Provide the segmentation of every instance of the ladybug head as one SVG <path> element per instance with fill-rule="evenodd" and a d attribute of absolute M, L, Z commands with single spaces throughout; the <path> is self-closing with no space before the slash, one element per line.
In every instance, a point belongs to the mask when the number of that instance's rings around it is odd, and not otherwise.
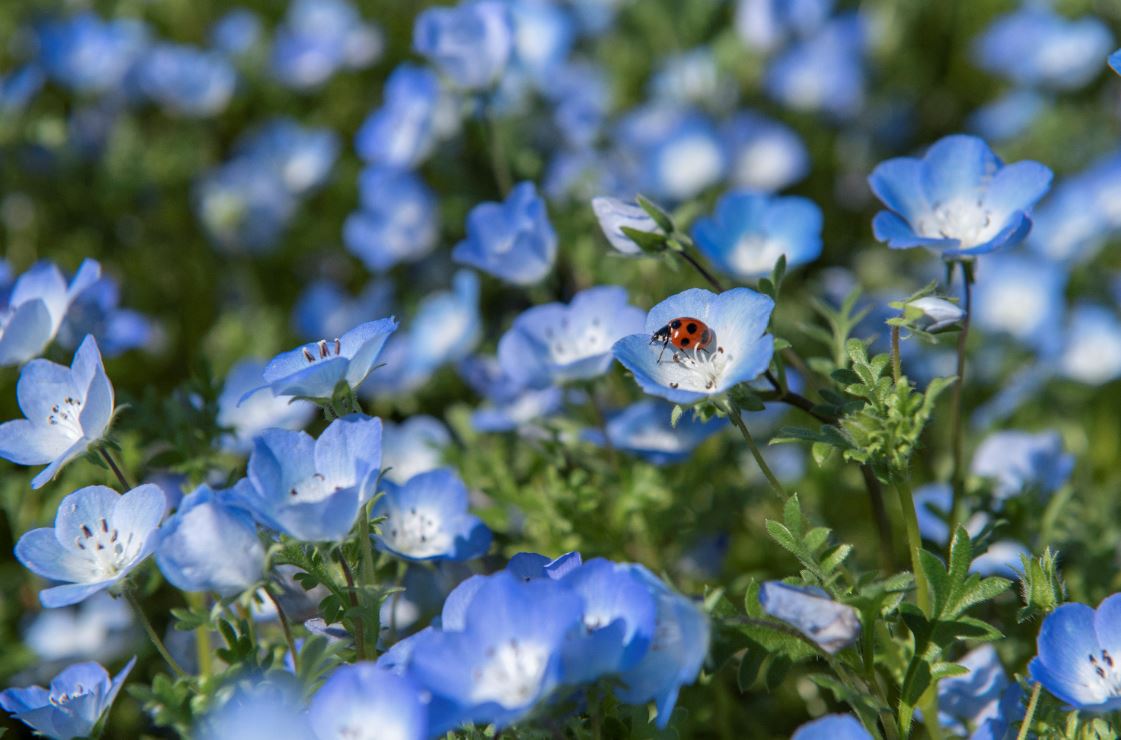
<path fill-rule="evenodd" d="M 668 344 L 671 336 L 671 327 L 667 324 L 654 332 L 651 337 L 650 343 L 652 344 L 657 343 Z"/>

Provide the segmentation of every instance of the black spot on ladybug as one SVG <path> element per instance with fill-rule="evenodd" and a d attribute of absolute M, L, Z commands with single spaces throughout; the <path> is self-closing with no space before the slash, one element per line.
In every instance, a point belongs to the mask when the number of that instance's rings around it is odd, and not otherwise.
<path fill-rule="evenodd" d="M 687 333 L 691 334 L 695 334 L 697 331 L 697 324 L 690 322 L 686 327 Z"/>
<path fill-rule="evenodd" d="M 679 320 L 675 320 L 670 323 L 671 328 L 675 329 L 679 329 L 681 326 L 682 322 Z"/>
<path fill-rule="evenodd" d="M 689 346 L 691 340 L 687 338 L 683 338 L 680 340 L 680 344 L 683 348 Z"/>

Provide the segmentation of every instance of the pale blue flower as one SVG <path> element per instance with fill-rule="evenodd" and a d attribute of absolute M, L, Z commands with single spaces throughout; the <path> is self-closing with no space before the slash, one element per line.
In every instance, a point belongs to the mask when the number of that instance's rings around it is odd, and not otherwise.
<path fill-rule="evenodd" d="M 872 736 L 855 717 L 849 714 L 831 714 L 800 726 L 792 736 L 790 740 L 872 740 Z"/>
<path fill-rule="evenodd" d="M 218 50 L 230 56 L 238 57 L 246 54 L 258 43 L 262 35 L 261 20 L 253 11 L 243 8 L 236 8 L 227 12 L 217 20 L 211 28 L 209 36 L 211 45 Z"/>
<path fill-rule="evenodd" d="M 706 46 L 667 56 L 662 59 L 648 85 L 649 97 L 668 103 L 683 105 L 692 104 L 720 109 L 728 107 L 734 100 L 736 93 L 734 82 L 719 66 L 713 49 Z"/>
<path fill-rule="evenodd" d="M 777 581 L 768 581 L 761 585 L 759 591 L 759 602 L 767 614 L 793 626 L 827 653 L 834 654 L 857 640 L 861 630 L 861 625 L 856 610 L 849 606 L 832 600 L 824 590 L 816 587 L 797 587 Z"/>
<path fill-rule="evenodd" d="M 260 167 L 257 162 L 236 158 L 202 175 L 194 188 L 193 203 L 198 217 L 207 235 L 220 249 L 230 252 L 264 252 L 275 248 L 295 212 L 297 201 L 274 171 Z"/>
<path fill-rule="evenodd" d="M 371 272 L 383 272 L 398 264 L 418 261 L 432 252 L 439 238 L 439 212 L 435 193 L 412 171 L 388 167 L 372 166 L 363 171 L 359 180 L 361 208 L 346 219 L 343 232 L 344 242 L 351 253 L 360 258 Z"/>
<path fill-rule="evenodd" d="M 429 737 L 426 705 L 418 688 L 407 678 L 396 675 L 369 662 L 338 666 L 314 695 L 308 708 L 308 720 L 318 740 L 424 740 Z"/>
<path fill-rule="evenodd" d="M 299 335 L 308 340 L 314 340 L 320 337 L 340 336 L 352 327 L 391 313 L 394 300 L 394 286 L 392 282 L 382 280 L 372 281 L 365 286 L 358 295 L 353 297 L 337 283 L 328 279 L 320 279 L 311 283 L 302 293 L 293 312 L 293 326 Z"/>
<path fill-rule="evenodd" d="M 49 687 L 10 688 L 0 693 L 0 707 L 39 733 L 53 740 L 69 740 L 93 735 L 95 727 L 113 703 L 136 661 L 134 656 L 115 677 L 111 678 L 108 672 L 95 661 L 70 665 L 52 680 Z"/>
<path fill-rule="evenodd" d="M 467 237 L 452 250 L 453 261 L 474 267 L 494 276 L 517 285 L 529 285 L 541 281 L 552 269 L 557 249 L 557 236 L 549 220 L 544 201 L 538 195 L 532 182 L 522 182 L 511 191 L 504 202 L 485 202 L 474 207 L 468 215 L 466 227 Z"/>
<path fill-rule="evenodd" d="M 514 46 L 513 26 L 509 7 L 504 3 L 486 0 L 463 2 L 458 6 L 428 8 L 416 18 L 412 46 L 458 86 L 465 89 L 483 89 L 495 84 L 506 67 Z"/>
<path fill-rule="evenodd" d="M 30 63 L 0 75 L 0 113 L 12 113 L 24 109 L 41 90 L 45 81 L 44 73 L 39 65 Z"/>
<path fill-rule="evenodd" d="M 509 10 L 512 46 L 511 65 L 534 80 L 546 92 L 552 86 L 555 74 L 569 56 L 575 35 L 575 23 L 565 5 L 549 0 L 502 0 Z"/>
<path fill-rule="evenodd" d="M 865 18 L 856 12 L 834 17 L 812 35 L 799 41 L 781 54 L 767 66 L 764 83 L 768 96 L 795 111 L 824 113 L 836 119 L 848 119 L 859 113 L 864 106 L 865 96 L 865 74 L 863 56 L 867 33 Z"/>
<path fill-rule="evenodd" d="M 1082 171 L 1060 181 L 1053 194 L 1033 212 L 1033 227 L 1027 243 L 1036 252 L 1054 261 L 1066 264 L 1084 263 L 1092 259 L 1110 239 L 1121 230 L 1121 209 L 1117 205 L 1121 187 L 1121 156 L 1115 151 L 1098 158 Z"/>
<path fill-rule="evenodd" d="M 763 192 L 775 192 L 802 180 L 809 173 L 811 165 L 808 150 L 799 135 L 786 125 L 751 111 L 744 111 L 733 116 L 720 127 L 727 152 L 729 181 L 734 187 Z"/>
<path fill-rule="evenodd" d="M 634 175 L 635 189 L 654 198 L 675 202 L 693 198 L 723 178 L 727 168 L 727 156 L 722 142 L 711 120 L 696 109 L 661 103 L 652 103 L 632 110 L 619 123 L 614 133 L 614 138 Z"/>
<path fill-rule="evenodd" d="M 294 678 L 272 671 L 267 678 L 250 676 L 239 684 L 223 703 L 197 720 L 190 736 L 199 740 L 292 740 L 321 740 L 311 727 L 302 696 L 302 689 Z"/>
<path fill-rule="evenodd" d="M 32 572 L 46 579 L 64 583 L 40 591 L 40 602 L 48 609 L 77 603 L 120 582 L 134 568 L 150 555 L 155 545 L 157 529 L 165 511 L 165 499 L 161 490 L 153 484 L 143 484 L 121 495 L 104 486 L 87 486 L 65 497 L 59 505 L 54 526 L 31 530 L 21 537 L 15 548 L 16 558 Z"/>
<path fill-rule="evenodd" d="M 459 561 L 480 557 L 486 553 L 491 541 L 491 532 L 478 517 L 468 513 L 468 490 L 451 469 L 436 469 L 416 475 L 403 484 L 386 483 L 386 493 L 374 505 L 372 516 L 386 518 L 379 525 L 375 541 L 380 549 L 410 561 L 450 560 Z"/>
<path fill-rule="evenodd" d="M 553 114 L 555 127 L 568 144 L 578 150 L 591 148 L 602 132 L 611 104 L 611 86 L 605 70 L 589 62 L 571 60 L 549 73 L 547 88 L 541 91 L 548 96 L 554 105 Z"/>
<path fill-rule="evenodd" d="M 100 277 L 100 264 L 94 260 L 88 259 L 83 261 L 68 285 L 60 270 L 50 262 L 38 262 L 16 279 L 5 301 L 0 300 L 0 367 L 21 364 L 42 353 L 55 337 L 75 300 Z"/>
<path fill-rule="evenodd" d="M 1005 333 L 1031 348 L 1044 353 L 1054 352 L 1062 343 L 1062 323 L 1065 306 L 1066 271 L 1052 262 L 1028 253 L 993 254 L 978 266 L 972 304 L 972 321 L 985 331 Z"/>
<path fill-rule="evenodd" d="M 1065 342 L 1058 360 L 1059 372 L 1064 376 L 1086 385 L 1101 385 L 1121 376 L 1121 322 L 1115 309 L 1093 304 L 1077 304 L 1070 312 L 1065 335 Z"/>
<path fill-rule="evenodd" d="M 294 429 L 303 429 L 316 414 L 317 410 L 314 404 L 288 396 L 256 393 L 241 402 L 245 394 L 261 387 L 266 362 L 256 359 L 247 359 L 239 362 L 230 370 L 218 399 L 217 424 L 231 431 L 218 441 L 222 449 L 247 455 L 252 448 L 254 437 L 269 428 Z"/>
<path fill-rule="evenodd" d="M 968 117 L 968 128 L 983 138 L 999 142 L 1015 138 L 1024 132 L 1038 119 L 1048 102 L 1043 96 L 1032 90 L 1016 89 L 977 109 Z"/>
<path fill-rule="evenodd" d="M 1008 677 L 995 649 L 991 644 L 984 644 L 952 662 L 964 666 L 969 670 L 968 674 L 945 678 L 938 684 L 938 698 L 940 723 L 954 732 L 964 734 L 967 727 L 978 727 L 999 714 L 1001 698 L 1009 685 Z"/>
<path fill-rule="evenodd" d="M 1044 618 L 1037 640 L 1037 656 L 1031 660 L 1028 667 L 1031 680 L 1039 683 L 1050 693 L 1071 708 L 1092 713 L 1112 712 L 1121 707 L 1121 665 L 1112 653 L 1121 654 L 1121 593 L 1105 598 L 1096 610 L 1084 604 L 1070 603 L 1061 605 Z"/>
<path fill-rule="evenodd" d="M 795 37 L 811 34 L 823 25 L 832 13 L 835 0 L 737 0 L 735 12 L 735 28 L 741 40 L 750 48 L 763 53 L 769 53 L 781 47 Z"/>
<path fill-rule="evenodd" d="M 431 416 L 415 415 L 398 424 L 391 422 L 384 422 L 382 445 L 384 477 L 387 481 L 402 484 L 418 474 L 433 470 L 440 465 L 444 451 L 452 442 L 451 434 L 442 422 Z"/>
<path fill-rule="evenodd" d="M 696 419 L 690 413 L 683 414 L 675 428 L 671 423 L 673 405 L 651 399 L 646 399 L 633 404 L 609 418 L 606 424 L 606 433 L 597 429 L 586 429 L 583 437 L 596 444 L 636 455 L 656 465 L 662 465 L 681 462 L 688 459 L 697 446 L 725 426 L 727 421 L 714 418 L 703 422 Z"/>
<path fill-rule="evenodd" d="M 438 109 L 441 96 L 439 78 L 430 70 L 405 63 L 395 68 L 386 81 L 383 91 L 383 105 L 371 112 L 356 134 L 355 147 L 360 157 L 371 164 L 397 168 L 414 168 L 424 163 L 436 142 Z"/>
<path fill-rule="evenodd" d="M 659 233 L 659 228 L 653 218 L 637 203 L 624 201 L 620 199 L 600 196 L 592 199 L 592 207 L 600 226 L 611 245 L 620 252 L 626 254 L 640 254 L 643 250 L 622 231 L 623 227 L 645 233 Z"/>
<path fill-rule="evenodd" d="M 158 328 L 151 319 L 133 310 L 120 308 L 120 285 L 113 277 L 103 276 L 83 289 L 74 298 L 59 329 L 57 337 L 59 345 L 68 350 L 74 350 L 86 335 L 93 335 L 98 342 L 104 356 L 115 357 L 131 349 L 142 348 L 152 349 L 160 334 Z"/>
<path fill-rule="evenodd" d="M 506 432 L 529 426 L 535 421 L 555 414 L 561 410 L 564 400 L 564 390 L 554 386 L 536 390 L 519 385 L 503 371 L 495 357 L 472 357 L 460 364 L 459 371 L 464 380 L 480 395 L 487 399 L 486 403 L 475 411 L 471 418 L 472 426 L 479 432 Z"/>
<path fill-rule="evenodd" d="M 276 118 L 266 123 L 251 134 L 242 138 L 236 148 L 237 156 L 274 172 L 276 176 L 294 196 L 306 195 L 321 186 L 327 181 L 338 155 L 340 146 L 338 138 L 330 129 L 305 127 L 290 118 Z"/>
<path fill-rule="evenodd" d="M 285 19 L 276 32 L 270 57 L 270 68 L 273 75 L 282 85 L 301 91 L 314 90 L 322 85 L 340 69 L 362 69 L 375 62 L 383 53 L 384 41 L 379 28 L 363 21 L 356 9 L 346 0 L 293 0 L 290 4 Z"/>
<path fill-rule="evenodd" d="M 186 117 L 208 117 L 224 111 L 231 99 L 237 83 L 237 74 L 227 58 L 220 53 L 183 45 L 165 43 L 154 46 L 148 50 L 138 64 L 137 83 L 143 93 L 170 113 Z"/>
<path fill-rule="evenodd" d="M 39 61 L 52 79 L 76 92 L 89 94 L 102 93 L 118 88 L 148 44 L 148 30 L 142 22 L 127 18 L 104 21 L 93 12 L 83 12 L 65 19 L 55 20 L 45 24 L 38 30 Z"/>
<path fill-rule="evenodd" d="M 103 591 L 73 606 L 40 611 L 23 633 L 23 641 L 44 663 L 51 664 L 66 660 L 110 660 L 123 653 L 135 640 L 133 611 L 124 599 L 116 598 Z"/>
<path fill-rule="evenodd" d="M 1068 482 L 1074 467 L 1074 456 L 1064 451 L 1062 438 L 1056 430 L 1037 433 L 1009 430 L 993 433 L 983 441 L 974 454 L 971 471 L 974 475 L 994 480 L 994 496 L 1002 501 L 1017 495 L 1027 489 L 1032 489 L 1049 496 Z"/>

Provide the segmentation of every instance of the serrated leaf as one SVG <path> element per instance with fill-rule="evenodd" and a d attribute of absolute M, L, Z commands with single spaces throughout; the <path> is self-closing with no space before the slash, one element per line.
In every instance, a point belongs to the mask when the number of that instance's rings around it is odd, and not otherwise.
<path fill-rule="evenodd" d="M 826 573 L 830 573 L 842 564 L 852 552 L 852 546 L 848 544 L 840 544 L 826 555 L 821 562 L 821 567 Z"/>
<path fill-rule="evenodd" d="M 797 556 L 801 554 L 802 550 L 801 543 L 793 537 L 790 531 L 782 524 L 773 520 L 765 520 L 765 527 L 769 535 L 781 546 Z"/>
<path fill-rule="evenodd" d="M 805 520 L 802 513 L 798 495 L 795 493 L 784 503 L 783 516 L 783 520 L 792 535 L 801 539 L 805 530 Z"/>

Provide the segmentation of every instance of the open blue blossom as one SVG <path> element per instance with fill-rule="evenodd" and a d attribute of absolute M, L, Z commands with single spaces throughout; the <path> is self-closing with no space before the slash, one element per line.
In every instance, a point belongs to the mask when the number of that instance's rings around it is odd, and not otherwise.
<path fill-rule="evenodd" d="M 771 196 L 747 191 L 732 191 L 718 199 L 713 217 L 697 219 L 692 231 L 697 247 L 723 272 L 743 280 L 758 278 L 770 274 L 779 258 L 785 256 L 789 267 L 811 262 L 820 255 L 822 247 L 822 213 L 811 200 L 797 196 Z"/>
<path fill-rule="evenodd" d="M 451 256 L 456 262 L 477 268 L 494 276 L 517 285 L 529 285 L 540 281 L 549 273 L 555 260 L 557 248 L 557 236 L 549 220 L 545 205 L 531 182 L 524 182 L 517 185 L 509 194 L 504 202 L 485 202 L 474 207 L 468 215 L 466 227 L 467 237 L 456 245 Z"/>
<path fill-rule="evenodd" d="M 561 580 L 584 564 L 580 552 L 572 551 L 551 559 L 543 554 L 528 552 L 520 552 L 511 557 L 506 566 L 506 571 L 526 582 L 537 579 Z"/>
<path fill-rule="evenodd" d="M 612 351 L 618 361 L 633 374 L 644 391 L 679 404 L 689 404 L 729 391 L 733 386 L 755 379 L 767 369 L 773 354 L 773 337 L 766 333 L 774 303 L 770 298 L 747 288 L 737 288 L 717 294 L 701 289 L 690 289 L 669 298 L 654 306 L 647 315 L 644 333 L 624 337 L 616 343 Z M 682 317 L 695 318 L 706 324 L 714 334 L 710 351 L 669 349 L 663 354 L 661 344 L 650 341 L 653 334 L 673 320 Z"/>
<path fill-rule="evenodd" d="M 384 41 L 378 28 L 363 21 L 356 9 L 346 0 L 292 0 L 283 22 L 277 29 L 270 56 L 270 68 L 273 75 L 282 85 L 301 91 L 314 90 L 322 85 L 340 69 L 362 69 L 373 63 L 383 53 Z"/>
<path fill-rule="evenodd" d="M 479 432 L 505 432 L 525 427 L 540 419 L 556 414 L 563 407 L 564 391 L 557 386 L 536 390 L 520 386 L 504 373 L 496 358 L 480 357 L 470 358 L 459 365 L 459 370 L 465 381 L 480 395 L 487 399 L 486 403 L 471 415 L 472 426 Z"/>
<path fill-rule="evenodd" d="M 1078 304 L 1070 311 L 1065 337 L 1065 343 L 1059 358 L 1059 371 L 1063 376 L 1088 385 L 1100 385 L 1121 376 L 1121 322 L 1115 309 L 1089 304 Z"/>
<path fill-rule="evenodd" d="M 314 695 L 308 709 L 308 719 L 318 740 L 424 740 L 429 737 L 426 707 L 421 698 L 419 689 L 409 679 L 394 674 L 367 661 L 338 667 Z"/>
<path fill-rule="evenodd" d="M 628 304 L 626 290 L 617 286 L 598 286 L 578 292 L 569 304 L 553 303 L 534 306 L 519 315 L 498 342 L 498 360 L 505 374 L 522 386 L 537 388 L 596 377 L 606 372 L 612 361 L 611 347 L 623 337 L 643 331 L 644 316 L 642 310 Z"/>
<path fill-rule="evenodd" d="M 971 470 L 975 476 L 994 479 L 994 494 L 998 500 L 1006 500 L 1029 488 L 1046 495 L 1053 493 L 1068 482 L 1074 467 L 1074 456 L 1064 452 L 1062 439 L 1057 431 L 1047 431 L 1033 434 L 1021 431 L 999 431 L 986 438 L 974 453 Z"/>
<path fill-rule="evenodd" d="M 1039 683 L 1056 698 L 1077 710 L 1095 713 L 1113 712 L 1121 706 L 1121 663 L 1112 654 L 1121 652 L 1121 594 L 1115 594 L 1103 600 L 1096 610 L 1084 604 L 1070 603 L 1060 605 L 1044 619 L 1037 640 L 1037 655 L 1028 665 L 1031 681 Z"/>
<path fill-rule="evenodd" d="M 215 592 L 222 596 L 234 596 L 263 579 L 265 552 L 252 519 L 246 512 L 228 505 L 229 498 L 224 492 L 215 491 L 205 485 L 183 498 L 175 514 L 167 520 L 161 528 L 155 550 L 155 560 L 163 576 L 176 588 L 190 592 Z"/>
<path fill-rule="evenodd" d="M 614 133 L 615 140 L 633 174 L 634 184 L 633 189 L 665 201 L 678 202 L 694 197 L 720 180 L 726 172 L 727 159 L 723 144 L 711 120 L 696 109 L 661 103 L 652 103 L 630 111 L 619 123 Z"/>
<path fill-rule="evenodd" d="M 93 735 L 95 727 L 111 706 L 136 662 L 134 656 L 113 679 L 102 666 L 95 662 L 80 663 L 69 666 L 55 677 L 48 688 L 33 686 L 26 688 L 10 688 L 0 693 L 0 707 L 39 733 L 53 740 L 69 740 Z"/>
<path fill-rule="evenodd" d="M 292 194 L 298 196 L 306 195 L 326 182 L 338 155 L 340 143 L 336 134 L 329 129 L 304 127 L 292 119 L 278 118 L 270 121 L 239 141 L 236 152 L 239 157 L 271 170 Z"/>
<path fill-rule="evenodd" d="M 104 436 L 112 419 L 114 408 L 114 392 L 103 366 L 102 359 L 95 340 L 88 336 L 76 351 L 70 368 L 42 359 L 31 361 L 21 371 L 16 390 L 19 405 L 26 418 L 0 424 L 0 457 L 22 465 L 47 465 L 32 481 L 32 488 L 38 489 L 54 478 L 62 466 L 84 453 Z"/>
<path fill-rule="evenodd" d="M 153 484 L 143 484 L 122 495 L 104 486 L 87 486 L 65 497 L 59 505 L 54 526 L 31 530 L 21 537 L 15 548 L 16 557 L 27 568 L 43 578 L 64 583 L 40 591 L 40 602 L 48 609 L 77 603 L 120 582 L 130 571 L 150 555 L 155 544 L 157 529 L 165 511 L 165 499 L 161 490 Z"/>
<path fill-rule="evenodd" d="M 55 81 L 79 93 L 90 94 L 101 93 L 118 88 L 146 47 L 148 42 L 148 30 L 140 21 L 128 18 L 104 21 L 92 12 L 85 12 L 44 24 L 38 31 L 39 60 L 48 75 Z"/>
<path fill-rule="evenodd" d="M 220 249 L 230 252 L 265 252 L 276 247 L 280 238 L 295 212 L 297 201 L 276 173 L 250 160 L 236 158 L 204 174 L 194 187 L 193 202 L 197 215 L 207 235 Z"/>
<path fill-rule="evenodd" d="M 952 662 L 965 666 L 970 673 L 943 679 L 938 686 L 938 699 L 941 724 L 957 733 L 965 734 L 965 727 L 977 728 L 1000 713 L 1001 698 L 1010 684 L 1004 668 L 994 647 L 990 644 L 984 644 Z"/>
<path fill-rule="evenodd" d="M 413 44 L 416 51 L 430 60 L 440 71 L 458 86 L 465 89 L 483 89 L 493 85 L 505 69 L 514 45 L 513 28 L 510 10 L 506 3 L 481 0 L 477 2 L 462 2 L 459 6 L 428 8 L 418 16 L 414 27 Z"/>
<path fill-rule="evenodd" d="M 398 424 L 386 421 L 383 425 L 383 438 L 382 443 L 384 479 L 396 483 L 404 483 L 416 475 L 439 467 L 445 448 L 451 444 L 451 436 L 446 426 L 433 416 L 415 415 Z"/>
<path fill-rule="evenodd" d="M 799 727 L 791 737 L 791 740 L 872 740 L 872 736 L 855 717 L 849 714 L 831 714 L 807 723 Z"/>
<path fill-rule="evenodd" d="M 280 354 L 270 361 L 263 371 L 264 385 L 245 394 L 243 401 L 258 390 L 269 387 L 275 396 L 295 396 L 311 398 L 331 398 L 337 386 L 343 382 L 353 389 L 364 381 L 374 367 L 389 336 L 396 330 L 398 325 L 395 318 L 391 317 L 361 324 L 333 340 L 324 339 Z"/>
<path fill-rule="evenodd" d="M 361 209 L 349 216 L 344 224 L 343 239 L 349 251 L 361 259 L 371 272 L 383 272 L 402 262 L 414 262 L 428 255 L 436 246 L 439 236 L 438 204 L 435 195 L 421 179 L 411 171 L 389 167 L 371 166 L 360 175 Z"/>
<path fill-rule="evenodd" d="M 72 305 L 78 297 L 100 278 L 100 266 L 98 262 L 88 259 L 83 262 L 68 285 L 56 265 L 48 262 L 38 262 L 15 280 L 5 300 L 0 301 L 0 366 L 21 364 L 40 354 L 58 333 Z"/>
<path fill-rule="evenodd" d="M 832 600 L 824 590 L 814 587 L 799 587 L 776 581 L 762 583 L 759 590 L 759 601 L 766 613 L 793 626 L 825 651 L 833 654 L 856 641 L 861 631 L 861 625 L 856 610 L 851 607 Z"/>
<path fill-rule="evenodd" d="M 974 43 L 973 54 L 979 66 L 988 71 L 1004 77 L 1017 85 L 1048 88 L 1056 90 L 1073 90 L 1085 86 L 1101 72 L 1101 61 L 1113 47 L 1114 40 L 1106 23 L 1092 16 L 1069 20 L 1046 7 L 1027 6 L 997 18 Z"/>
<path fill-rule="evenodd" d="M 319 337 L 340 336 L 350 328 L 392 312 L 394 289 L 392 282 L 379 280 L 369 282 L 357 296 L 353 297 L 337 283 L 328 279 L 319 279 L 308 285 L 300 296 L 293 312 L 292 323 L 297 333 L 305 339 L 313 340 Z"/>
<path fill-rule="evenodd" d="M 660 230 L 655 221 L 639 204 L 614 198 L 601 196 L 592 199 L 592 207 L 603 233 L 614 248 L 623 254 L 639 254 L 643 251 L 633 240 L 622 231 L 623 227 L 645 233 L 655 233 Z"/>
<path fill-rule="evenodd" d="M 134 613 L 125 600 L 113 597 L 107 592 L 101 592 L 74 606 L 40 611 L 23 633 L 23 641 L 44 663 L 51 664 L 61 661 L 82 660 L 110 660 L 124 653 L 135 640 Z"/>
<path fill-rule="evenodd" d="M 725 426 L 727 421 L 715 418 L 705 421 L 699 421 L 690 414 L 682 415 L 675 428 L 671 423 L 672 405 L 651 399 L 646 399 L 633 404 L 607 420 L 605 437 L 603 431 L 592 429 L 584 431 L 585 439 L 602 446 L 608 444 L 614 449 L 636 455 L 656 465 L 675 463 L 687 460 L 697 446 Z"/>
<path fill-rule="evenodd" d="M 149 49 L 138 65 L 137 84 L 143 93 L 170 113 L 186 117 L 210 117 L 224 110 L 232 97 L 237 83 L 237 74 L 227 58 L 220 53 L 178 44 L 159 44 Z"/>
<path fill-rule="evenodd" d="M 218 19 L 211 28 L 209 36 L 210 44 L 216 49 L 232 57 L 239 57 L 248 53 L 261 39 L 262 31 L 260 18 L 253 11 L 243 8 L 236 8 L 227 12 Z"/>
<path fill-rule="evenodd" d="M 411 561 L 444 560 L 460 561 L 480 557 L 486 553 L 491 541 L 491 532 L 477 517 L 468 513 L 468 491 L 462 481 L 449 469 L 437 469 L 414 476 L 402 485 L 387 482 L 385 495 L 375 503 L 372 516 L 386 518 L 379 526 L 379 534 L 374 538 L 379 548 Z"/>
<path fill-rule="evenodd" d="M 888 160 L 878 165 L 868 179 L 874 193 L 891 210 L 878 212 L 872 223 L 876 238 L 895 248 L 928 247 L 948 257 L 979 255 L 1012 246 L 1023 240 L 1031 229 L 1031 221 L 1026 212 L 1049 190 L 1052 174 L 1048 167 L 1026 160 L 1005 166 L 981 139 L 962 135 L 944 137 L 930 147 L 922 159 L 904 157 Z"/>
<path fill-rule="evenodd" d="M 808 150 L 798 134 L 786 125 L 751 111 L 742 111 L 723 123 L 721 130 L 728 156 L 728 179 L 734 187 L 763 192 L 775 192 L 802 180 L 809 172 L 811 164 Z"/>
<path fill-rule="evenodd" d="M 1062 322 L 1065 305 L 1064 293 L 1067 280 L 1066 272 L 1052 262 L 1027 253 L 994 254 L 979 265 L 972 306 L 973 320 L 983 330 L 1008 334 L 1018 341 L 1040 352 L 1051 353 L 1058 349 L 1062 341 Z"/>
<path fill-rule="evenodd" d="M 763 53 L 769 53 L 781 47 L 793 37 L 811 34 L 823 25 L 833 10 L 834 0 L 737 0 L 735 15 L 735 28 L 740 38 L 748 47 Z"/>
<path fill-rule="evenodd" d="M 248 464 L 248 476 L 232 490 L 228 503 L 248 510 L 264 526 L 302 541 L 340 541 L 348 534 L 362 506 L 372 497 L 381 465 L 381 420 L 353 414 L 335 420 L 315 439 L 301 431 L 268 430 L 258 437 Z"/>
<path fill-rule="evenodd" d="M 255 359 L 247 359 L 238 363 L 230 370 L 218 399 L 218 414 L 216 420 L 220 426 L 230 429 L 230 433 L 220 438 L 219 443 L 224 450 L 246 454 L 252 449 L 254 437 L 269 428 L 302 429 L 318 411 L 311 402 L 271 394 L 257 393 L 239 403 L 246 393 L 261 387 L 266 362 Z"/>
<path fill-rule="evenodd" d="M 770 63 L 765 74 L 764 83 L 768 96 L 793 110 L 808 112 L 823 112 L 834 118 L 845 119 L 853 117 L 863 108 L 865 95 L 865 76 L 863 56 L 867 33 L 865 19 L 856 12 L 834 17 L 811 36 L 797 42 Z"/>
<path fill-rule="evenodd" d="M 356 134 L 355 147 L 360 157 L 368 163 L 397 168 L 413 168 L 424 162 L 435 144 L 437 131 L 436 122 L 441 95 L 439 79 L 431 70 L 406 63 L 395 68 L 386 81 L 383 91 L 383 104 L 369 115 Z"/>

